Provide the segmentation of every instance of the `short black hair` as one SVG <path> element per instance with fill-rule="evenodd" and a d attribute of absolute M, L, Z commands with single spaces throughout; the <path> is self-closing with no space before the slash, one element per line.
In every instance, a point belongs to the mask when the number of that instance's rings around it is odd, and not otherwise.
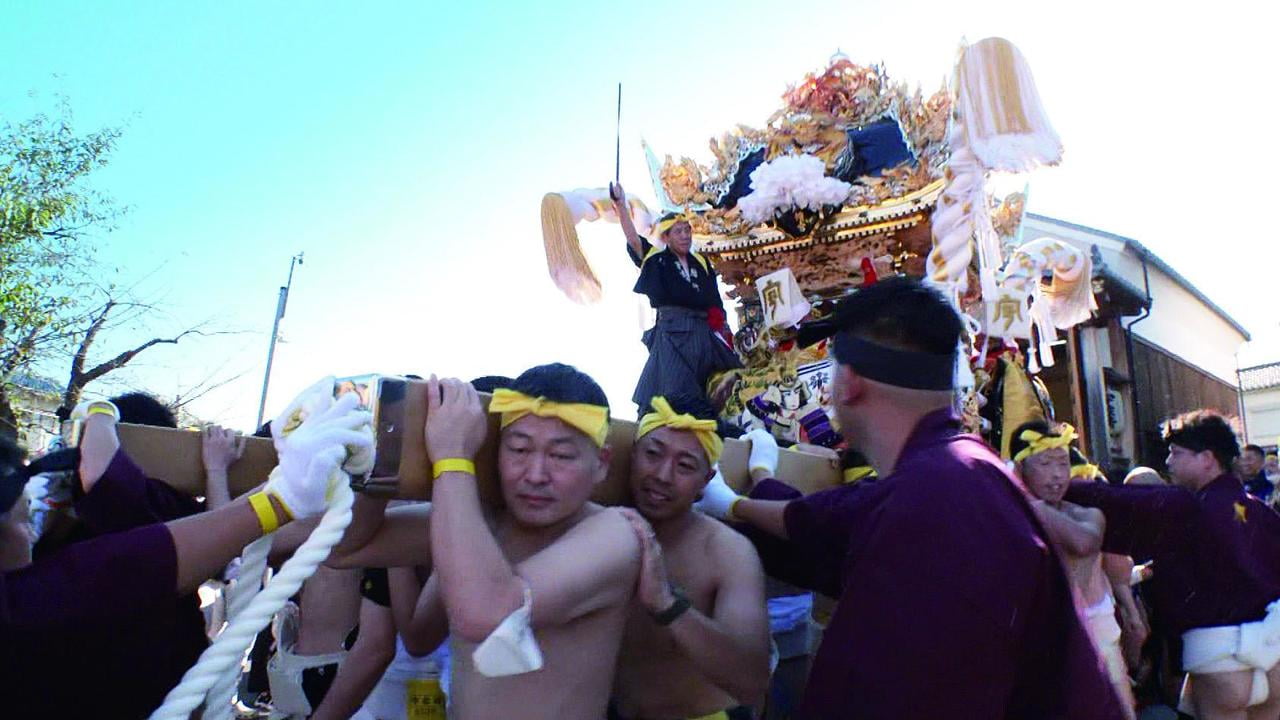
<path fill-rule="evenodd" d="M 1072 445 L 1069 449 L 1070 464 L 1073 468 L 1090 464 L 1089 459 L 1079 450 Z"/>
<path fill-rule="evenodd" d="M 837 330 L 896 349 L 943 355 L 955 352 L 963 330 L 961 319 L 949 300 L 936 289 L 915 278 L 897 276 L 882 280 L 858 291 L 840 301 L 833 318 Z"/>
<path fill-rule="evenodd" d="M 1241 450 L 1242 452 L 1246 451 L 1250 451 L 1256 453 L 1260 457 L 1262 457 L 1265 461 L 1266 454 L 1263 449 L 1263 448 L 1255 444 L 1246 444 Z"/>
<path fill-rule="evenodd" d="M 1199 409 L 1167 419 L 1161 426 L 1162 438 L 1168 444 L 1175 444 L 1195 452 L 1211 451 L 1224 471 L 1232 467 L 1233 462 L 1240 454 L 1240 447 L 1233 427 L 1229 420 L 1216 411 L 1205 409 Z"/>
<path fill-rule="evenodd" d="M 1051 428 L 1048 422 L 1044 420 L 1037 419 L 1022 423 L 1014 430 L 1010 437 L 1009 448 L 1009 457 L 1012 458 L 1017 456 L 1021 452 L 1028 447 L 1030 443 L 1020 438 L 1025 431 L 1030 430 L 1048 436 L 1056 436 L 1059 434 Z"/>
<path fill-rule="evenodd" d="M 593 378 L 574 367 L 563 363 L 551 363 L 533 367 L 520 374 L 510 385 L 510 389 L 531 397 L 544 397 L 555 402 L 564 403 L 580 403 L 601 406 L 608 410 L 609 406 L 607 397 L 603 390 Z"/>
<path fill-rule="evenodd" d="M 471 380 L 470 384 L 479 392 L 492 393 L 495 389 L 510 388 L 514 382 L 512 378 L 506 376 L 490 375 L 486 375 Z"/>
<path fill-rule="evenodd" d="M 715 420 L 717 416 L 716 412 L 707 398 L 701 395 L 685 392 L 678 392 L 663 396 L 674 412 L 682 414 L 687 414 L 702 420 Z M 652 398 L 644 413 L 653 412 Z"/>
<path fill-rule="evenodd" d="M 866 458 L 864 454 L 852 448 L 847 448 L 840 454 L 841 466 L 841 470 L 870 466 L 870 461 Z"/>
<path fill-rule="evenodd" d="M 138 392 L 130 392 L 109 399 L 120 411 L 120 422 L 159 427 L 177 428 L 178 424 L 174 413 L 156 398 L 146 393 Z"/>

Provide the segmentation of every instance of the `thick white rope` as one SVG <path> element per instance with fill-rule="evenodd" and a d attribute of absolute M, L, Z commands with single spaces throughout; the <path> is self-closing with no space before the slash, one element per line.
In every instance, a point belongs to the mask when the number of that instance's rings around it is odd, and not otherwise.
<path fill-rule="evenodd" d="M 252 598 L 242 612 L 231 620 L 225 629 L 184 676 L 182 681 L 168 694 L 162 706 L 151 715 L 151 720 L 186 720 L 228 671 L 238 667 L 246 649 L 260 631 L 297 591 L 303 583 L 329 555 L 333 547 L 339 542 L 351 520 L 354 495 L 344 472 L 341 481 L 334 483 L 335 489 L 326 511 L 317 527 L 261 592 Z M 219 699 L 219 707 L 210 706 L 210 717 L 216 717 L 224 703 Z M 254 545 L 268 539 L 263 537 L 248 547 L 256 552 Z M 252 570 L 247 561 L 241 577 Z"/>

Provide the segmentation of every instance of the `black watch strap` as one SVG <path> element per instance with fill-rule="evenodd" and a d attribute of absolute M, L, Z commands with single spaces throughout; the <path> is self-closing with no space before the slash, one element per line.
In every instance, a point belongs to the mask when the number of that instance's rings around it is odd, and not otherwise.
<path fill-rule="evenodd" d="M 663 626 L 669 625 L 691 607 L 690 601 L 684 591 L 680 588 L 674 585 L 670 588 L 674 599 L 673 603 L 667 608 L 659 612 L 651 613 L 651 617 L 658 625 Z"/>

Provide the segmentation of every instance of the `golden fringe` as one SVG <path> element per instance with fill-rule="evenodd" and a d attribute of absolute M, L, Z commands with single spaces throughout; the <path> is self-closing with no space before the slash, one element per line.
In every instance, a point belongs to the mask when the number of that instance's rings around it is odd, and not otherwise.
<path fill-rule="evenodd" d="M 1013 432 L 1022 424 L 1034 420 L 1046 420 L 1046 415 L 1032 382 L 1019 363 L 1006 358 L 1001 358 L 1004 364 L 1003 385 L 1003 403 L 1001 445 L 1001 458 L 1010 459 L 1010 444 Z"/>
<path fill-rule="evenodd" d="M 564 198 L 556 193 L 547 193 L 542 200 L 541 214 L 544 248 L 551 280 L 572 300 L 584 304 L 598 302 L 601 297 L 601 285 L 581 249 L 574 218 Z"/>

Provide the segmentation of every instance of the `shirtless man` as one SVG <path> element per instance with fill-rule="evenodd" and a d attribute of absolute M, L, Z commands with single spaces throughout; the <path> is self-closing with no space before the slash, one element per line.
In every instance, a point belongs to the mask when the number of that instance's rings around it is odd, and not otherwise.
<path fill-rule="evenodd" d="M 1052 428 L 1044 421 L 1032 421 L 1019 426 L 1013 434 L 1009 447 L 1020 477 L 1034 498 L 1030 504 L 1063 557 L 1072 585 L 1080 600 L 1088 631 L 1102 654 L 1113 685 L 1123 701 L 1127 717 L 1134 718 L 1134 701 L 1120 644 L 1121 629 L 1115 618 L 1115 601 L 1100 559 L 1106 521 L 1101 511 L 1072 504 L 1063 500 L 1071 480 L 1070 444 L 1076 437 L 1070 425 Z"/>
<path fill-rule="evenodd" d="M 330 564 L 349 566 L 405 566 L 432 560 L 434 572 L 421 594 L 405 643 L 411 652 L 433 649 L 447 631 L 452 641 L 453 672 L 450 716 L 464 720 L 529 718 L 598 720 L 605 716 L 615 666 L 640 567 L 640 552 L 633 528 L 622 513 L 588 501 L 595 485 L 604 480 L 609 469 L 608 406 L 604 392 L 591 378 L 567 365 L 551 364 L 527 370 L 506 389 L 495 391 L 489 410 L 501 414 L 498 465 L 504 508 L 487 514 L 479 503 L 473 461 L 485 438 L 488 424 L 478 393 L 459 380 L 430 380 L 426 440 L 435 478 L 431 507 L 397 508 L 380 521 L 376 501 L 362 497 L 354 538 Z M 370 515 L 377 530 L 367 543 Z"/>
<path fill-rule="evenodd" d="M 667 399 L 655 395 L 649 413 L 642 417 L 632 453 L 630 484 L 636 512 L 630 514 L 644 550 L 637 600 L 630 615 L 615 681 L 612 717 L 630 720 L 663 720 L 677 718 L 739 719 L 752 717 L 748 706 L 761 704 L 769 679 L 769 629 L 763 568 L 750 541 L 727 526 L 694 510 L 692 506 L 715 471 L 721 447 L 711 410 L 704 400 L 684 396 Z"/>

